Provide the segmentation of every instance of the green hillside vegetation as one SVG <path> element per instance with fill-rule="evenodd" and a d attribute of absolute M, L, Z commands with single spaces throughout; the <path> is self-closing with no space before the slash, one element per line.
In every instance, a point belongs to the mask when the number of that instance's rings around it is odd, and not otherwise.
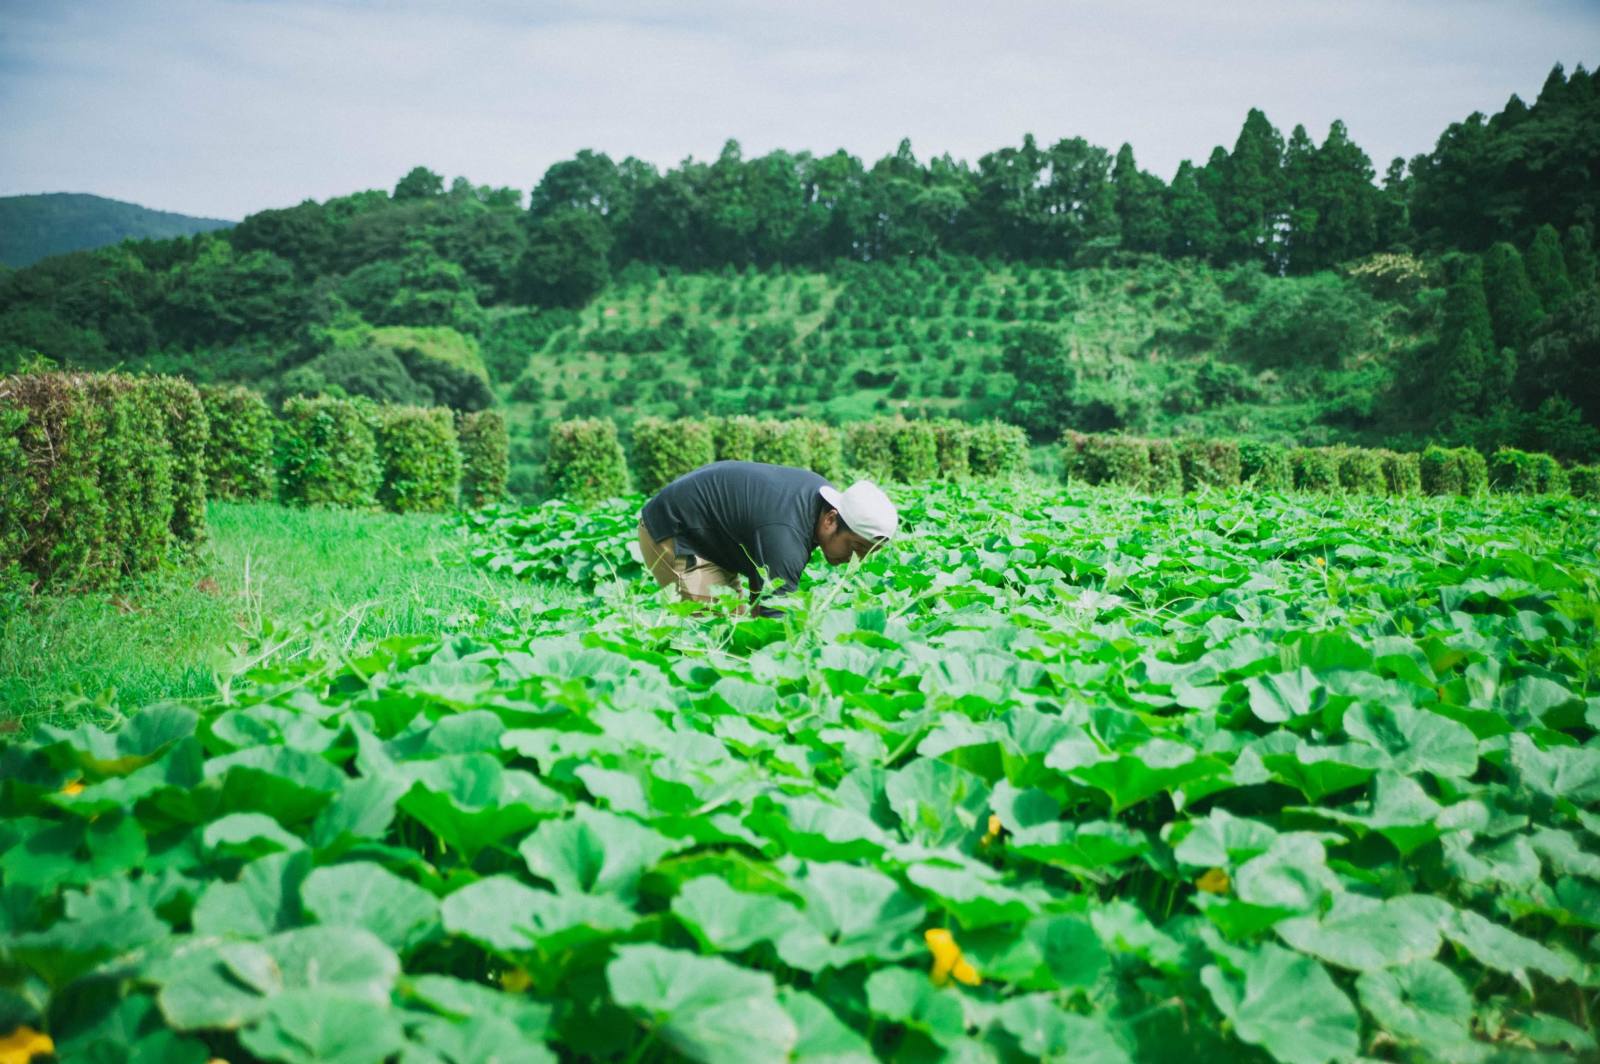
<path fill-rule="evenodd" d="M 130 203 L 82 193 L 48 193 L 44 194 L 0 197 L 0 263 L 13 268 L 26 266 L 52 255 L 113 245 L 127 239 L 163 239 L 229 228 L 234 222 L 154 210 Z"/>
<path fill-rule="evenodd" d="M 850 155 L 777 152 L 747 158 L 734 140 L 716 158 L 667 169 L 587 151 L 551 166 L 529 196 L 415 168 L 394 187 L 255 214 L 228 231 L 55 256 L 0 278 L 0 373 L 43 360 L 78 369 L 144 368 L 252 386 L 279 404 L 296 394 L 359 393 L 382 401 L 472 409 L 509 403 L 524 492 L 552 417 L 762 413 L 849 420 L 885 410 L 1012 420 L 1046 443 L 1066 429 L 1376 444 L 1411 450 L 1430 439 L 1491 451 L 1506 445 L 1585 462 L 1600 453 L 1600 310 L 1592 229 L 1600 168 L 1600 95 L 1589 72 L 1555 68 L 1535 101 L 1450 125 L 1431 153 L 1389 163 L 1383 179 L 1340 121 L 1318 142 L 1300 125 L 1285 135 L 1252 109 L 1233 144 L 1163 180 L 1139 168 L 1130 144 L 1112 152 L 1074 137 L 997 149 L 971 164 L 944 156 L 919 161 L 908 144 L 870 166 Z"/>

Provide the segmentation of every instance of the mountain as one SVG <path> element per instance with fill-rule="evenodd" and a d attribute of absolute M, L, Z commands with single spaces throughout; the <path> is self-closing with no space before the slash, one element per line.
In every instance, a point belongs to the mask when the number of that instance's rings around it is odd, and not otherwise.
<path fill-rule="evenodd" d="M 234 222 L 153 210 L 138 205 L 89 194 L 73 193 L 51 193 L 0 197 L 0 263 L 18 269 L 48 256 L 115 244 L 127 238 L 167 238 L 232 227 Z"/>

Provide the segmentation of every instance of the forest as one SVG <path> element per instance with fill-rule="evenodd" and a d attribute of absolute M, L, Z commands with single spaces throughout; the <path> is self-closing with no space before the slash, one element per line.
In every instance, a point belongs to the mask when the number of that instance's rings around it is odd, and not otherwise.
<path fill-rule="evenodd" d="M 414 168 L 395 187 L 255 213 L 228 231 L 59 255 L 0 276 L 0 372 L 33 364 L 174 371 L 204 382 L 245 382 L 274 397 L 333 391 L 472 409 L 511 403 L 514 436 L 562 415 L 691 413 L 720 407 L 851 418 L 880 408 L 981 418 L 1007 407 L 1041 440 L 1068 428 L 1182 432 L 1201 429 L 1325 442 L 1514 444 L 1586 461 L 1600 448 L 1600 305 L 1593 246 L 1600 153 L 1600 88 L 1586 70 L 1555 68 L 1531 105 L 1514 96 L 1493 117 L 1475 113 L 1444 130 L 1431 152 L 1387 164 L 1383 177 L 1339 121 L 1318 142 L 1299 124 L 1285 137 L 1260 110 L 1250 110 L 1231 149 L 1218 146 L 1202 164 L 1182 163 L 1169 183 L 1139 168 L 1131 144 L 1112 152 L 1077 138 L 1000 148 L 969 164 L 945 155 L 919 161 L 908 142 L 870 166 L 852 155 L 774 152 L 750 159 L 730 140 L 717 158 L 667 168 L 587 151 L 551 166 L 528 195 Z M 1220 424 L 1193 422 L 1219 404 L 1233 412 Z"/>

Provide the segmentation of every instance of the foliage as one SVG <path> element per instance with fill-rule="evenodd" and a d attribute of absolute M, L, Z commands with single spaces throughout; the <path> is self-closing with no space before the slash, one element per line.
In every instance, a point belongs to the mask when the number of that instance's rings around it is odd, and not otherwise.
<path fill-rule="evenodd" d="M 590 563 L 568 579 L 597 592 L 470 640 L 410 637 L 242 676 L 231 697 L 152 705 L 97 726 L 45 727 L 0 747 L 0 867 L 7 877 L 0 968 L 10 1020 L 104 1059 L 339 1059 L 646 1059 L 654 1052 L 713 1062 L 841 1058 L 1163 1059 L 1349 1060 L 1378 1045 L 1395 1057 L 1479 1059 L 1516 1044 L 1552 1055 L 1592 1056 L 1593 806 L 1600 798 L 1590 660 L 1572 649 L 1595 646 L 1593 511 L 1572 499 L 1301 499 L 1214 493 L 1202 503 L 1075 488 L 1047 492 L 959 485 L 901 495 L 906 537 L 849 573 L 817 570 L 778 619 L 699 614 L 612 579 L 639 573 L 627 549 L 638 502 L 474 514 L 483 565 L 517 566 L 521 549 Z"/>
<path fill-rule="evenodd" d="M 173 510 L 170 530 L 177 543 L 193 548 L 205 540 L 208 479 L 207 457 L 210 435 L 209 417 L 202 397 L 193 384 L 180 378 L 161 376 L 147 379 L 141 385 L 151 392 L 162 416 L 162 429 L 171 452 Z"/>
<path fill-rule="evenodd" d="M 1523 494 L 1567 494 L 1569 485 L 1566 472 L 1555 459 L 1546 454 L 1531 453 L 1503 446 L 1490 457 L 1488 464 L 1490 486 L 1496 491 Z"/>
<path fill-rule="evenodd" d="M 555 423 L 551 428 L 547 479 L 556 495 L 580 503 L 594 502 L 622 495 L 628 490 L 628 471 L 614 422 L 603 419 L 577 419 Z"/>
<path fill-rule="evenodd" d="M 1431 445 L 1421 455 L 1419 473 L 1422 492 L 1433 495 L 1478 495 L 1487 488 L 1487 465 L 1482 455 L 1469 448 L 1445 448 Z"/>
<path fill-rule="evenodd" d="M 376 441 L 381 477 L 377 493 L 378 502 L 386 509 L 397 513 L 440 512 L 454 507 L 462 480 L 462 458 L 452 412 L 443 407 L 385 406 L 379 409 L 376 421 Z"/>
<path fill-rule="evenodd" d="M 159 211 L 103 197 L 78 193 L 50 193 L 0 197 L 0 264 L 21 268 L 49 256 L 115 244 L 128 239 L 163 239 L 227 228 L 232 222 Z"/>
<path fill-rule="evenodd" d="M 1019 473 L 1026 467 L 1028 456 L 1028 444 L 1025 431 L 1018 426 L 992 419 L 971 426 L 969 430 L 970 457 L 969 466 L 973 475 L 982 478 L 1004 479 Z"/>
<path fill-rule="evenodd" d="M 1569 490 L 1574 497 L 1593 501 L 1600 500 L 1600 466 L 1574 466 L 1567 470 L 1569 478 Z"/>
<path fill-rule="evenodd" d="M 717 458 L 711 428 L 702 421 L 691 419 L 666 420 L 657 418 L 643 418 L 632 426 L 632 459 L 630 465 L 633 471 L 637 489 L 651 495 L 684 474 L 711 463 Z"/>
<path fill-rule="evenodd" d="M 1241 478 L 1241 461 L 1237 442 L 1230 440 L 1208 440 L 1185 436 L 1176 442 L 1181 464 L 1184 491 L 1193 491 L 1203 487 L 1223 487 L 1238 486 Z"/>
<path fill-rule="evenodd" d="M 1343 448 L 1338 455 L 1338 480 L 1340 488 L 1347 493 L 1368 494 L 1384 494 L 1388 489 L 1388 481 L 1384 474 L 1383 457 L 1380 452 L 1363 448 Z"/>
<path fill-rule="evenodd" d="M 757 434 L 759 430 L 757 419 L 747 415 L 734 415 L 712 419 L 710 425 L 713 440 L 715 460 L 753 461 Z"/>
<path fill-rule="evenodd" d="M 200 391 L 207 418 L 209 433 L 206 444 L 205 461 L 207 492 L 210 498 L 224 500 L 248 500 L 269 499 L 275 496 L 275 475 L 273 463 L 274 425 L 272 414 L 265 401 L 259 394 L 241 386 L 203 386 Z"/>
<path fill-rule="evenodd" d="M 1295 488 L 1295 473 L 1288 448 L 1282 445 L 1241 439 L 1239 446 L 1241 483 L 1262 491 L 1285 491 Z"/>
<path fill-rule="evenodd" d="M 1389 495 L 1414 495 L 1420 493 L 1422 489 L 1420 466 L 1420 455 L 1415 453 L 1402 453 L 1386 450 L 1378 452 L 1383 476 L 1385 489 Z"/>
<path fill-rule="evenodd" d="M 1290 451 L 1289 457 L 1293 470 L 1293 485 L 1296 490 L 1325 493 L 1333 493 L 1339 491 L 1339 451 L 1334 448 L 1295 448 Z"/>
<path fill-rule="evenodd" d="M 351 400 L 324 396 L 290 398 L 284 405 L 275 427 L 274 450 L 280 501 L 290 505 L 365 509 L 375 506 L 383 474 L 375 435 L 376 407 Z"/>
<path fill-rule="evenodd" d="M 1013 334 L 1004 348 L 1003 367 L 1016 381 L 1016 389 L 1007 405 L 1009 419 L 1020 426 L 1036 440 L 1056 437 L 1069 423 L 1077 377 L 1058 336 L 1043 328 L 1026 328 Z"/>
<path fill-rule="evenodd" d="M 966 424 L 948 419 L 941 419 L 931 422 L 935 438 L 937 461 L 937 477 L 942 480 L 960 480 L 971 474 L 971 430 Z"/>
<path fill-rule="evenodd" d="M 762 419 L 756 423 L 753 447 L 753 460 L 758 462 L 804 468 L 808 468 L 810 463 L 810 435 L 804 423 L 798 420 Z"/>
<path fill-rule="evenodd" d="M 504 416 L 496 409 L 457 414 L 456 429 L 461 450 L 462 474 L 460 497 L 463 505 L 472 510 L 500 502 L 506 494 L 509 471 L 509 434 Z"/>

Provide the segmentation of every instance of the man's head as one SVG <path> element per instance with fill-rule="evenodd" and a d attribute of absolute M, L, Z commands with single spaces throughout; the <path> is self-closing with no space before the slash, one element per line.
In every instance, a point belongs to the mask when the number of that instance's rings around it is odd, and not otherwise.
<path fill-rule="evenodd" d="M 898 527 L 898 514 L 894 505 L 879 487 L 869 481 L 859 481 L 842 493 L 830 485 L 823 486 L 819 492 L 827 505 L 817 522 L 816 538 L 828 563 L 834 565 L 844 564 L 853 558 L 860 558 L 893 537 Z"/>

